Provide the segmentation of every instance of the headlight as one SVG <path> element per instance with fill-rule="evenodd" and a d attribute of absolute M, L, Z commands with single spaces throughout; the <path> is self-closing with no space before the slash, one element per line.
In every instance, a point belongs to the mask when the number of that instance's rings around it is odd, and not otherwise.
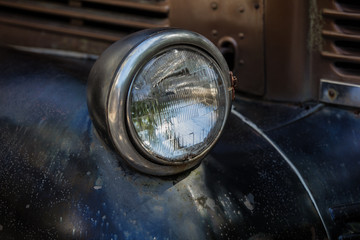
<path fill-rule="evenodd" d="M 218 139 L 223 129 L 231 105 L 231 86 L 228 68 L 224 59 L 215 46 L 205 38 L 195 33 L 177 29 L 153 29 L 140 32 L 114 44 L 103 53 L 95 64 L 89 76 L 88 91 L 88 100 L 89 110 L 95 126 L 102 137 L 113 144 L 121 156 L 131 165 L 140 171 L 155 175 L 170 175 L 184 171 L 198 164 Z"/>

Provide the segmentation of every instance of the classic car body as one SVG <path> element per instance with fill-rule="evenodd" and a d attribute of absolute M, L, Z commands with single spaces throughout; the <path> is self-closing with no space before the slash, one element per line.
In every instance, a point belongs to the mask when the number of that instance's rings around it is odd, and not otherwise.
<path fill-rule="evenodd" d="M 0 0 L 0 73 L 0 239 L 358 239 L 360 235 L 360 173 L 359 76 L 359 4 L 347 0 L 327 1 L 262 1 L 254 0 L 206 1 L 12 1 Z M 158 177 L 138 172 L 126 163 L 111 144 L 98 133 L 90 117 L 86 94 L 86 86 L 89 73 L 97 57 L 110 43 L 140 29 L 167 26 L 184 28 L 201 33 L 218 46 L 238 80 L 236 96 L 222 136 L 214 147 L 198 166 L 175 176 Z"/>

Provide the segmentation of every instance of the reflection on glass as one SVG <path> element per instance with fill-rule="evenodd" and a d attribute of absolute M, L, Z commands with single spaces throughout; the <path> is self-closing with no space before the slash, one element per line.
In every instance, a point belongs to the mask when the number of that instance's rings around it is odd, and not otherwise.
<path fill-rule="evenodd" d="M 220 71 L 216 63 L 204 54 L 194 49 L 183 48 L 169 50 L 155 57 L 144 66 L 133 83 L 130 96 L 130 110 L 132 123 L 139 139 L 146 151 L 168 161 L 184 161 L 202 152 L 216 137 L 221 127 L 225 112 L 225 96 Z"/>

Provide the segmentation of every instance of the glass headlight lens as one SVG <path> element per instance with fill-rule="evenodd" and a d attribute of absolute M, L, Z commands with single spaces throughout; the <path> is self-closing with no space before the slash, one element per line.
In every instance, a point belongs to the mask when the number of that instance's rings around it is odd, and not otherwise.
<path fill-rule="evenodd" d="M 173 163 L 186 161 L 206 150 L 217 137 L 224 121 L 226 109 L 226 91 L 219 66 L 212 58 L 205 53 L 197 49 L 183 46 L 165 50 L 154 57 L 143 66 L 135 77 L 129 91 L 128 100 L 128 116 L 130 120 L 130 131 L 134 132 L 134 139 L 142 152 L 156 160 L 159 159 Z"/>

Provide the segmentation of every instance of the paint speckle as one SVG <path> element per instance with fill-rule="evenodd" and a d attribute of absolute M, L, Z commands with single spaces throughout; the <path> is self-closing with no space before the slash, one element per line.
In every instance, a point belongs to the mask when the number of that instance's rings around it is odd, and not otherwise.
<path fill-rule="evenodd" d="M 30 204 L 28 204 L 24 207 L 27 209 L 30 208 Z"/>
<path fill-rule="evenodd" d="M 97 190 L 101 189 L 103 184 L 103 182 L 101 178 L 100 177 L 98 178 L 97 179 L 95 183 L 94 189 Z"/>
<path fill-rule="evenodd" d="M 3 225 L 0 224 L 0 231 L 4 230 L 3 229 Z"/>
<path fill-rule="evenodd" d="M 255 207 L 254 201 L 254 197 L 250 192 L 246 197 L 245 195 L 244 201 L 244 205 L 251 211 L 253 211 Z"/>

